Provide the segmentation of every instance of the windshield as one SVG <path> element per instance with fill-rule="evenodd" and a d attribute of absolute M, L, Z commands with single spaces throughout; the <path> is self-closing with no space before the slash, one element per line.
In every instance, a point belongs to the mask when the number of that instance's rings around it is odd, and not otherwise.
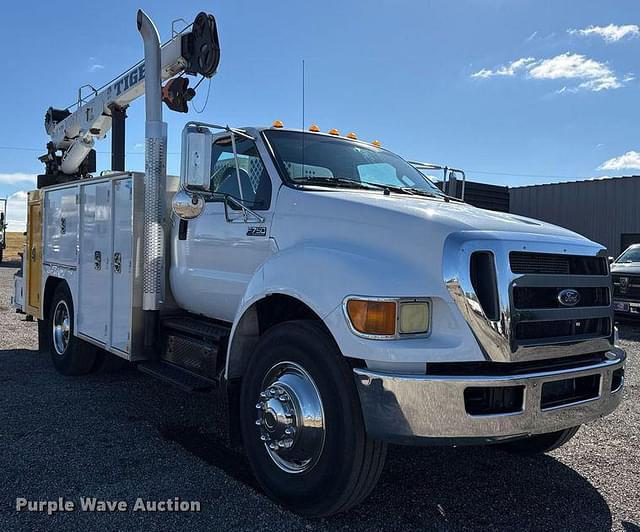
<path fill-rule="evenodd" d="M 614 262 L 619 263 L 631 263 L 640 262 L 640 247 L 635 247 L 627 249 L 624 253 L 623 251 L 622 255 Z"/>
<path fill-rule="evenodd" d="M 363 188 L 387 188 L 394 190 L 442 196 L 442 192 L 429 180 L 411 165 L 398 156 L 388 151 L 358 142 L 311 133 L 288 131 L 269 130 L 264 132 L 272 147 L 281 172 L 286 172 L 286 178 L 300 184 L 322 184 L 328 186 L 345 186 L 362 184 Z"/>

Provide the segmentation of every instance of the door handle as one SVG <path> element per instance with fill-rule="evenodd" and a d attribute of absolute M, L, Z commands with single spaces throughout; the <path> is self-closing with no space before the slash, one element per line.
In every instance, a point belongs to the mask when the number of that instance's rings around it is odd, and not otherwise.
<path fill-rule="evenodd" d="M 114 255 L 113 259 L 114 269 L 115 273 L 121 273 L 121 253 L 117 251 Z"/>
<path fill-rule="evenodd" d="M 95 251 L 94 254 L 94 266 L 95 270 L 101 270 L 101 264 L 102 260 L 101 255 L 101 251 Z"/>
<path fill-rule="evenodd" d="M 35 262 L 36 260 L 37 255 L 36 248 L 34 245 L 31 250 L 31 261 Z"/>

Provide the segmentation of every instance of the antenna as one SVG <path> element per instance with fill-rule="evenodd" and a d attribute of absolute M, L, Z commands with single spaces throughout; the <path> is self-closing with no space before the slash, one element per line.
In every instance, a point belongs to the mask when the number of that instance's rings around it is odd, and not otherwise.
<path fill-rule="evenodd" d="M 302 59 L 302 123 L 301 127 L 302 133 L 301 137 L 302 139 L 302 173 L 303 179 L 305 176 L 305 136 L 304 132 L 305 126 L 305 61 L 306 60 Z"/>

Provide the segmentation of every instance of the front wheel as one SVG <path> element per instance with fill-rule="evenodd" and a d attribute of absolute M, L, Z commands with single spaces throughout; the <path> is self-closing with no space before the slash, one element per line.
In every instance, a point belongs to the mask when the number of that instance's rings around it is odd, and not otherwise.
<path fill-rule="evenodd" d="M 497 445 L 502 449 L 515 454 L 528 455 L 533 455 L 540 454 L 552 451 L 566 444 L 579 430 L 580 426 L 576 426 L 571 428 L 554 432 L 530 436 L 525 438 Z"/>
<path fill-rule="evenodd" d="M 48 319 L 39 327 L 44 345 L 44 350 L 48 351 L 54 366 L 61 374 L 69 376 L 83 375 L 91 372 L 96 359 L 96 348 L 90 344 L 77 337 L 74 332 L 74 309 L 71 294 L 65 282 L 61 283 L 55 290 L 51 304 Z"/>
<path fill-rule="evenodd" d="M 240 417 L 244 447 L 257 480 L 270 497 L 298 513 L 313 516 L 325 516 L 344 511 L 365 499 L 376 484 L 384 464 L 387 444 L 371 439 L 366 433 L 352 371 L 333 340 L 317 321 L 292 321 L 275 326 L 267 331 L 256 348 L 242 383 Z"/>

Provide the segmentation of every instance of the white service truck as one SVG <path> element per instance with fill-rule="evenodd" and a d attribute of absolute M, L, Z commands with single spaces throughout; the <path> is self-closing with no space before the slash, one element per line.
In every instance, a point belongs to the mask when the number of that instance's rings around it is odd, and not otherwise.
<path fill-rule="evenodd" d="M 81 375 L 123 358 L 143 371 L 188 390 L 223 394 L 228 402 L 231 434 L 243 447 L 259 483 L 270 497 L 299 513 L 318 516 L 343 511 L 363 500 L 373 489 L 383 467 L 387 442 L 407 444 L 496 444 L 514 452 L 541 453 L 565 444 L 583 424 L 612 412 L 622 398 L 625 354 L 616 344 L 608 260 L 603 247 L 565 229 L 534 220 L 475 208 L 441 192 L 418 168 L 374 142 L 359 141 L 354 134 L 286 129 L 277 120 L 272 127 L 237 128 L 190 122 L 183 128 L 181 177 L 166 177 L 166 126 L 162 121 L 161 99 L 178 108 L 190 98 L 182 72 L 213 76 L 220 55 L 213 17 L 204 15 L 160 48 L 157 30 L 141 11 L 137 22 L 145 42 L 145 61 L 71 111 L 49 110 L 46 125 L 51 138 L 39 189 L 29 194 L 27 243 L 23 273 L 15 285 L 23 292 L 22 310 L 38 319 L 40 348 L 63 375 Z M 146 92 L 146 172 L 90 174 L 92 141 L 105 135 L 128 103 Z M 123 130 L 114 133 L 114 166 L 122 165 Z"/>

